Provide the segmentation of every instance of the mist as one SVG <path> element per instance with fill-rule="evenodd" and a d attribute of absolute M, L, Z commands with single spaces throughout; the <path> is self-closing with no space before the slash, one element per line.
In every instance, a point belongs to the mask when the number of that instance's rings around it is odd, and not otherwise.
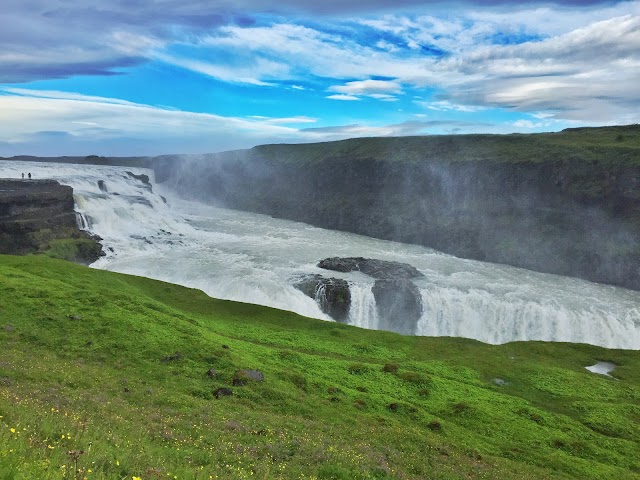
<path fill-rule="evenodd" d="M 541 272 L 578 277 L 592 281 L 640 289 L 640 249 L 638 243 L 640 228 L 635 220 L 640 211 L 640 200 L 635 192 L 640 180 L 640 168 L 632 165 L 612 165 L 574 158 L 556 158 L 545 161 L 529 161 L 516 157 L 501 159 L 503 145 L 496 144 L 494 157 L 481 161 L 459 161 L 466 151 L 480 145 L 488 136 L 475 140 L 463 137 L 420 137 L 427 147 L 418 148 L 413 138 L 367 139 L 308 145 L 272 145 L 205 156 L 164 156 L 151 161 L 157 178 L 186 197 L 230 208 L 245 210 L 308 223 L 320 227 L 352 232 L 377 238 L 421 245 L 461 257 L 521 267 Z M 504 136 L 505 141 L 517 144 L 518 140 Z"/>

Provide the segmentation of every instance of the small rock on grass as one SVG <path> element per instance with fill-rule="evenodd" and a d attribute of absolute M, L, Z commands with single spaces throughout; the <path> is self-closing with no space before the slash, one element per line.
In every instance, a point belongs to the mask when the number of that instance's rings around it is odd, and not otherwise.
<path fill-rule="evenodd" d="M 225 387 L 223 387 L 216 389 L 213 393 L 214 397 L 218 399 L 222 397 L 228 396 L 232 396 L 234 392 L 230 389 Z"/>

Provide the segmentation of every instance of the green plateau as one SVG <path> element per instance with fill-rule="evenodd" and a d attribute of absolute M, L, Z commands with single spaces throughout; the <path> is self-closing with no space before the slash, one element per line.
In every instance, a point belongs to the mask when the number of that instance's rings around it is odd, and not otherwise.
<path fill-rule="evenodd" d="M 0 479 L 294 479 L 629 479 L 640 478 L 640 352 L 571 344 L 526 341 L 496 346 L 459 338 L 409 337 L 305 318 L 289 312 L 210 298 L 200 291 L 148 279 L 93 269 L 44 256 L 0 256 Z M 611 378 L 589 372 L 583 367 L 605 360 L 616 365 Z"/>

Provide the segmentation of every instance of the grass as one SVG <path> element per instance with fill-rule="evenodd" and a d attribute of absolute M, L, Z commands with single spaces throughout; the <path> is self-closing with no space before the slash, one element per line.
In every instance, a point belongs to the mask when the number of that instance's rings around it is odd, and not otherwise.
<path fill-rule="evenodd" d="M 334 159 L 363 160 L 376 160 L 382 162 L 416 164 L 429 160 L 445 162 L 539 163 L 567 159 L 587 164 L 598 162 L 604 165 L 640 165 L 640 125 L 568 129 L 555 133 L 495 135 L 487 134 L 360 138 L 329 142 L 290 145 L 286 144 L 261 145 L 248 152 L 281 163 L 313 165 Z M 237 156 L 241 152 L 227 152 L 219 156 L 227 158 Z"/>
<path fill-rule="evenodd" d="M 524 342 L 493 346 L 466 339 L 407 337 L 304 318 L 288 312 L 210 298 L 199 291 L 142 278 L 91 269 L 43 256 L 0 256 L 0 479 L 247 479 L 412 479 L 507 478 L 511 479 L 636 478 L 640 475 L 640 353 L 633 351 L 611 350 L 585 345 Z M 583 367 L 601 360 L 616 363 L 615 379 L 592 374 Z M 242 370 L 258 370 L 265 375 L 261 383 L 244 374 L 242 387 L 231 385 Z M 234 395 L 214 398 L 214 390 L 230 388 Z"/>

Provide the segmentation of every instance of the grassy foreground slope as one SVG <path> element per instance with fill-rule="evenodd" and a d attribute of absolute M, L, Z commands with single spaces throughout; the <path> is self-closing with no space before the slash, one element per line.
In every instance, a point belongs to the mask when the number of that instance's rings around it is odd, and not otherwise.
<path fill-rule="evenodd" d="M 507 478 L 639 478 L 640 463 L 640 353 L 580 345 L 527 342 L 493 346 L 465 339 L 406 337 L 313 320 L 269 308 L 212 299 L 198 291 L 156 281 L 92 269 L 49 258 L 0 256 L 0 479 L 179 479 L 292 478 L 342 479 Z M 615 379 L 589 373 L 583 367 L 599 360 L 616 362 Z M 232 386 L 240 369 L 260 369 L 265 381 Z M 222 387 L 233 389 L 233 396 L 214 398 L 213 391 Z M 212 367 L 217 373 L 212 379 L 206 373 Z M 500 387 L 494 378 L 508 382 Z"/>

